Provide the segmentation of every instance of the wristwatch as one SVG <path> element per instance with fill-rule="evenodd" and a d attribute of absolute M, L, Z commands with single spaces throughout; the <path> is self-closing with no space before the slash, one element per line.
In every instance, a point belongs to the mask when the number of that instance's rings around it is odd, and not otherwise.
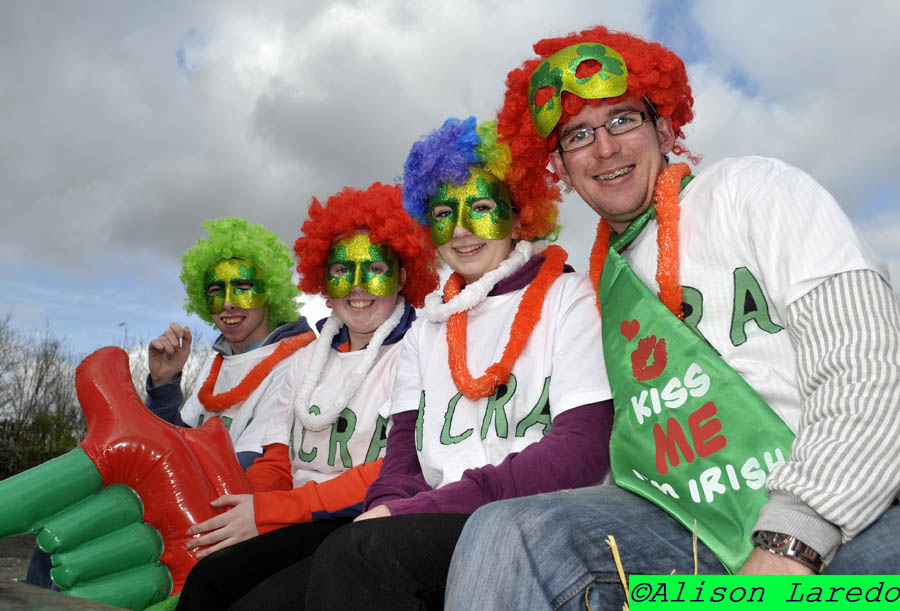
<path fill-rule="evenodd" d="M 755 546 L 774 554 L 788 557 L 799 562 L 817 574 L 821 573 L 825 565 L 819 553 L 793 536 L 771 531 L 756 531 L 751 539 Z"/>

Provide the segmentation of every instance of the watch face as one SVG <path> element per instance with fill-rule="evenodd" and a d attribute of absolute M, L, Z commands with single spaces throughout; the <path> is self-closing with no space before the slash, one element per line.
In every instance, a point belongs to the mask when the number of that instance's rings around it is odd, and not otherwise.
<path fill-rule="evenodd" d="M 773 550 L 780 550 L 788 547 L 793 537 L 789 535 L 767 531 L 760 531 L 757 533 L 760 541 L 763 545 Z"/>

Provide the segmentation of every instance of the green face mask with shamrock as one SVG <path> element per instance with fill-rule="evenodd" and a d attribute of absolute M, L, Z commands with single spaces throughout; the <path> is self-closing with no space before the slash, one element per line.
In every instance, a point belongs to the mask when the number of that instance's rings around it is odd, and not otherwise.
<path fill-rule="evenodd" d="M 564 90 L 584 99 L 612 98 L 624 94 L 627 88 L 627 68 L 623 57 L 616 50 L 599 43 L 577 43 L 556 52 L 539 64 L 530 77 L 528 91 L 528 106 L 534 126 L 541 137 L 546 138 L 558 123 L 562 113 L 561 97 Z M 591 66 L 597 71 L 585 70 L 585 77 L 577 76 L 579 67 L 586 61 L 592 61 Z"/>

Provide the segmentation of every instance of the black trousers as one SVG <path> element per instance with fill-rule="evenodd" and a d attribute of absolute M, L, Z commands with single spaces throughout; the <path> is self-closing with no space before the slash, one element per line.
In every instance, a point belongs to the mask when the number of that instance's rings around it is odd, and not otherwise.
<path fill-rule="evenodd" d="M 199 561 L 190 572 L 184 586 L 177 606 L 177 610 L 221 610 L 228 609 L 255 587 L 287 567 L 295 565 L 312 556 L 318 547 L 332 532 L 345 525 L 351 523 L 350 519 L 329 520 L 293 525 L 258 536 L 221 550 Z M 294 597 L 293 604 L 284 608 L 298 608 Z"/>
<path fill-rule="evenodd" d="M 224 609 L 273 611 L 279 609 L 341 610 L 346 609 L 441 609 L 447 573 L 454 548 L 468 515 L 456 514 L 418 514 L 375 519 L 354 523 L 344 520 L 324 521 L 287 527 L 249 540 L 216 553 L 198 563 L 190 573 L 177 609 Z"/>

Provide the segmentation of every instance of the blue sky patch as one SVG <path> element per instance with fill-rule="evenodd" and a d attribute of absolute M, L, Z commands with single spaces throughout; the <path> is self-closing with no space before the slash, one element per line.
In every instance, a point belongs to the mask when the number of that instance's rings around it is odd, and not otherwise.
<path fill-rule="evenodd" d="M 147 274 L 110 271 L 81 273 L 75 272 L 63 273 L 36 265 L 16 265 L 12 272 L 4 276 L 5 291 L 0 292 L 0 315 L 11 312 L 13 326 L 25 333 L 39 332 L 46 329 L 59 338 L 65 338 L 78 359 L 103 346 L 125 344 L 126 322 L 128 333 L 128 346 L 150 341 L 162 333 L 172 321 L 191 326 L 192 330 L 202 330 L 209 341 L 217 334 L 207 323 L 192 315 L 188 316 L 182 308 L 184 296 L 177 269 L 148 270 Z M 166 304 L 162 309 L 157 306 L 161 301 Z"/>
<path fill-rule="evenodd" d="M 686 64 L 702 61 L 709 56 L 709 50 L 702 30 L 693 18 L 692 1 L 664 0 L 660 2 L 650 4 L 650 9 L 647 16 L 650 22 L 650 34 L 647 38 L 658 42 L 677 53 Z"/>
<path fill-rule="evenodd" d="M 202 52 L 208 42 L 206 36 L 197 29 L 192 27 L 188 30 L 182 36 L 176 48 L 175 53 L 176 64 L 185 76 L 190 76 L 193 71 L 199 66 Z"/>

